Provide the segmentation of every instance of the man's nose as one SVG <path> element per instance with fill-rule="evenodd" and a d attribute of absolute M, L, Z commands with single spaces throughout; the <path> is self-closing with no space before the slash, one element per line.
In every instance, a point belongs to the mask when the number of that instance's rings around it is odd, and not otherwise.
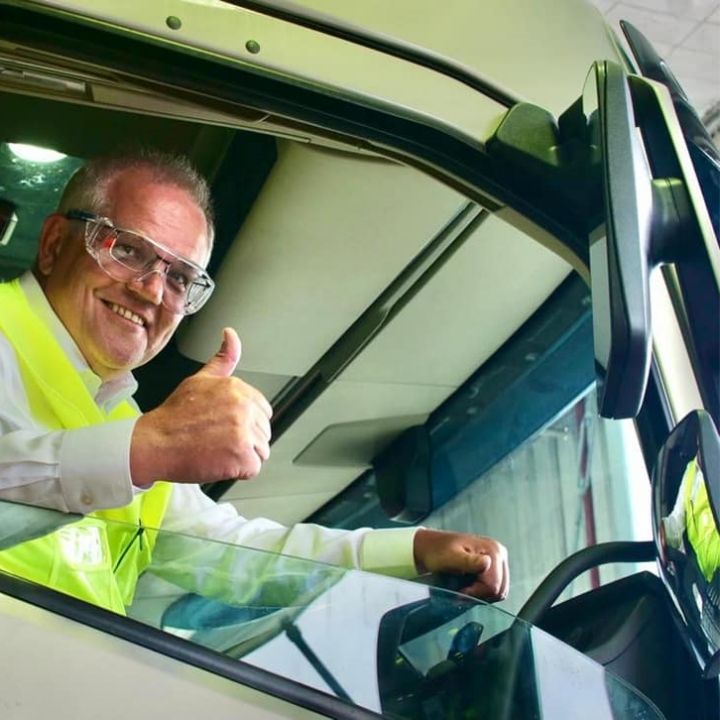
<path fill-rule="evenodd" d="M 142 275 L 132 279 L 127 285 L 133 292 L 154 305 L 160 305 L 162 301 L 165 288 L 165 276 L 162 268 L 155 267 Z"/>

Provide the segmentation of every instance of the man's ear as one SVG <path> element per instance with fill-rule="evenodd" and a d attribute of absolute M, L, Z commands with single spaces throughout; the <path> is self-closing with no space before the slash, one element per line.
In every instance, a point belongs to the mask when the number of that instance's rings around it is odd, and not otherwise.
<path fill-rule="evenodd" d="M 42 276 L 47 277 L 51 274 L 64 245 L 68 235 L 68 222 L 64 217 L 58 214 L 52 214 L 47 217 L 43 224 L 41 232 L 36 264 L 37 270 Z"/>

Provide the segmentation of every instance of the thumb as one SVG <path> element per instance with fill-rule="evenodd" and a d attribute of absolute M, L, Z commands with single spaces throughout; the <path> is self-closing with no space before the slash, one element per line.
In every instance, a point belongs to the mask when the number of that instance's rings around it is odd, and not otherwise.
<path fill-rule="evenodd" d="M 236 332 L 233 328 L 226 327 L 223 331 L 223 340 L 219 350 L 204 366 L 197 374 L 200 375 L 208 375 L 218 377 L 227 377 L 231 376 L 241 357 L 241 342 Z"/>
<path fill-rule="evenodd" d="M 489 570 L 492 564 L 492 559 L 490 555 L 486 554 L 479 554 L 474 556 L 469 556 L 467 564 L 467 571 L 475 574 L 480 575 Z"/>

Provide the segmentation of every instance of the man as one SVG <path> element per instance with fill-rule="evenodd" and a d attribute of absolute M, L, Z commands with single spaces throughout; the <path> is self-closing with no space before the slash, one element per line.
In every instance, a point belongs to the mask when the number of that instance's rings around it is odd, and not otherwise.
<path fill-rule="evenodd" d="M 490 600 L 505 598 L 509 581 L 506 550 L 490 538 L 422 529 L 339 531 L 302 524 L 289 529 L 265 519 L 245 520 L 228 504 L 215 504 L 200 491 L 198 483 L 255 477 L 269 456 L 271 407 L 261 393 L 232 375 L 242 353 L 237 333 L 226 327 L 218 353 L 197 373 L 183 381 L 160 406 L 141 416 L 130 399 L 136 386 L 130 371 L 152 359 L 166 345 L 184 315 L 198 310 L 213 288 L 205 269 L 212 249 L 213 229 L 208 187 L 185 160 L 149 153 L 93 161 L 76 173 L 67 186 L 56 212 L 45 219 L 34 271 L 0 289 L 0 498 L 91 515 L 77 526 L 0 553 L 0 567 L 121 612 L 131 600 L 137 578 L 149 562 L 154 539 L 142 542 L 146 526 L 405 577 L 429 570 L 474 575 L 465 591 Z M 87 573 L 77 582 L 56 565 L 60 555 L 78 571 L 92 557 L 99 562 L 103 547 L 106 575 Z M 110 519 L 134 529 L 131 539 L 115 537 Z"/>

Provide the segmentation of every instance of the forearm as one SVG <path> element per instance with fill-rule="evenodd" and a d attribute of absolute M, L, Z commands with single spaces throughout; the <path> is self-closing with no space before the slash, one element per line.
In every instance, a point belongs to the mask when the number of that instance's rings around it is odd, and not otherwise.
<path fill-rule="evenodd" d="M 207 497 L 196 485 L 175 485 L 163 525 L 163 530 L 216 540 L 237 545 L 343 566 L 402 575 L 414 575 L 413 542 L 415 529 L 389 530 L 371 530 L 367 528 L 351 531 L 327 528 L 308 524 L 297 524 L 289 528 L 271 520 L 263 518 L 248 520 L 240 515 L 230 503 L 216 503 Z M 374 539 L 366 542 L 371 535 Z"/>
<path fill-rule="evenodd" d="M 279 573 L 278 568 L 284 568 L 287 575 L 309 573 L 314 569 L 309 565 L 291 558 L 300 558 L 351 568 L 356 568 L 403 577 L 413 577 L 416 573 L 413 561 L 413 545 L 414 529 L 372 531 L 368 529 L 349 531 L 324 528 L 315 525 L 301 524 L 288 528 L 266 519 L 245 520 L 229 503 L 216 504 L 194 486 L 175 485 L 163 527 L 166 532 L 159 535 L 153 561 L 152 572 L 188 590 L 236 601 L 240 601 L 256 592 L 262 579 Z M 233 545 L 205 542 L 198 538 L 217 540 Z M 252 550 L 263 550 L 280 554 L 282 558 Z"/>
<path fill-rule="evenodd" d="M 127 505 L 133 498 L 128 465 L 128 449 L 133 420 L 69 431 L 45 431 L 34 429 L 3 431 L 0 420 L 0 500 L 24 503 L 58 510 L 85 514 L 94 510 Z"/>

